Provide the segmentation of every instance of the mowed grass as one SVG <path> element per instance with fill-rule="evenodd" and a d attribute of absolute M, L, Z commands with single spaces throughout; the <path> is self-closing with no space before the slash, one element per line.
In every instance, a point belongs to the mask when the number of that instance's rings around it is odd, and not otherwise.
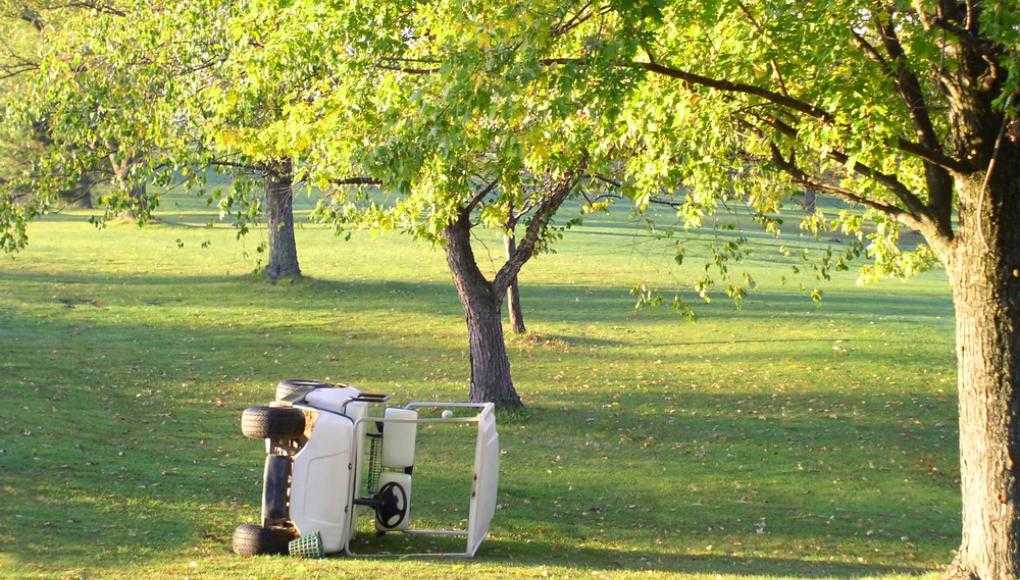
<path fill-rule="evenodd" d="M 183 195 L 165 200 L 161 223 L 143 228 L 119 222 L 97 231 L 82 213 L 62 213 L 32 225 L 28 250 L 0 260 L 0 576 L 419 576 L 598 576 L 671 575 L 799 578 L 928 574 L 947 564 L 958 541 L 959 513 L 951 304 L 942 272 L 858 288 L 854 272 L 837 274 L 817 307 L 799 289 L 800 278 L 781 284 L 792 262 L 773 251 L 778 243 L 817 250 L 831 243 L 790 235 L 782 243 L 748 229 L 755 252 L 737 268 L 754 274 L 761 288 L 738 310 L 724 297 L 697 306 L 698 321 L 685 321 L 668 308 L 634 310 L 630 288 L 643 282 L 663 289 L 695 277 L 718 230 L 691 231 L 686 266 L 676 267 L 669 242 L 651 236 L 622 209 L 570 230 L 556 248 L 526 266 L 520 281 L 530 335 L 509 339 L 514 379 L 528 410 L 499 416 L 504 453 L 499 503 L 490 536 L 475 560 L 373 558 L 300 561 L 284 557 L 238 558 L 228 551 L 233 526 L 257 520 L 263 446 L 240 436 L 238 415 L 244 407 L 270 400 L 277 379 L 294 376 L 344 381 L 391 394 L 396 402 L 466 397 L 466 330 L 441 251 L 395 234 L 337 240 L 327 228 L 304 223 L 297 234 L 305 281 L 272 285 L 251 277 L 261 232 L 238 241 L 229 225 L 206 226 L 212 216 Z M 424 524 L 458 524 L 466 515 L 462 469 L 470 460 L 470 434 L 425 432 L 417 471 L 412 516 Z M 490 270 L 502 251 L 497 238 L 481 236 L 476 251 Z"/>

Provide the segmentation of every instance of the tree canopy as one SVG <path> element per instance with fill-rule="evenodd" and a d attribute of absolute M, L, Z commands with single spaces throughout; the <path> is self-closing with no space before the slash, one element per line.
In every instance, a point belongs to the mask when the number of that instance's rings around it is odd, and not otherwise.
<path fill-rule="evenodd" d="M 1013 459 L 1020 444 L 1020 338 L 1020 120 L 1016 117 L 1020 90 L 1020 12 L 1015 1 L 849 0 L 809 3 L 738 0 L 642 0 L 427 1 L 195 0 L 154 5 L 139 0 L 79 2 L 58 21 L 34 18 L 69 6 L 5 2 L 4 12 L 52 34 L 30 67 L 8 53 L 3 70 L 28 74 L 29 83 L 4 99 L 5 130 L 16 136 L 41 123 L 50 142 L 22 174 L 24 186 L 37 186 L 51 175 L 73 176 L 107 163 L 118 182 L 127 174 L 168 175 L 196 165 L 196 159 L 263 163 L 287 158 L 296 176 L 326 193 L 315 214 L 341 231 L 354 226 L 393 229 L 443 245 L 471 326 L 484 318 L 487 338 L 471 345 L 473 359 L 503 339 L 492 321 L 503 292 L 525 261 L 556 237 L 552 216 L 568 196 L 584 196 L 590 210 L 601 200 L 627 197 L 640 209 L 657 199 L 669 201 L 684 225 L 694 226 L 732 199 L 751 206 L 767 230 L 775 230 L 774 212 L 799 187 L 830 193 L 849 204 L 836 217 L 818 211 L 803 220 L 807 231 L 840 230 L 867 247 L 866 277 L 911 274 L 941 262 L 949 274 L 957 315 L 965 535 L 956 568 L 962 576 L 1011 577 L 1020 574 L 1020 468 Z M 489 280 L 481 273 L 471 251 L 470 230 L 478 224 L 504 230 L 516 217 L 528 224 L 516 250 Z M 16 201 L 10 180 L 0 203 L 0 241 L 7 250 L 24 245 L 24 221 L 47 206 Z M 918 232 L 926 243 L 913 249 L 899 244 L 904 228 Z M 504 351 L 495 359 L 511 388 Z"/>

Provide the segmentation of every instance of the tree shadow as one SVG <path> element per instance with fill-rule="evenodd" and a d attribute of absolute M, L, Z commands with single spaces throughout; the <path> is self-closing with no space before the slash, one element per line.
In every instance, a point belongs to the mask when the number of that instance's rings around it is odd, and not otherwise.
<path fill-rule="evenodd" d="M 531 542 L 523 552 L 519 546 L 505 540 L 490 540 L 482 546 L 478 556 L 481 561 L 498 561 L 509 557 L 514 564 L 537 565 L 554 564 L 598 570 L 641 571 L 693 574 L 782 577 L 791 578 L 865 577 L 898 574 L 920 574 L 931 570 L 910 566 L 815 561 L 806 559 L 771 557 L 751 557 L 732 555 L 686 554 L 671 553 L 665 550 L 623 550 L 608 548 L 580 548 L 575 545 L 553 543 Z"/>
<path fill-rule="evenodd" d="M 480 557 L 526 564 L 557 563 L 580 568 L 800 576 L 848 576 L 920 571 L 911 567 L 830 563 L 795 557 L 677 554 L 669 549 L 756 536 L 756 524 L 767 519 L 767 547 L 818 540 L 826 549 L 848 540 L 858 550 L 902 544 L 900 538 L 920 528 L 926 537 L 910 539 L 926 553 L 948 553 L 957 539 L 955 422 L 953 395 L 897 390 L 877 383 L 866 390 L 838 384 L 805 392 L 770 390 L 760 375 L 735 386 L 751 392 L 693 391 L 683 376 L 644 377 L 656 359 L 677 369 L 695 361 L 686 347 L 709 346 L 713 364 L 754 365 L 789 355 L 809 369 L 832 364 L 831 348 L 805 352 L 805 346 L 830 345 L 837 337 L 684 340 L 662 345 L 669 353 L 645 353 L 639 325 L 673 319 L 667 312 L 634 313 L 625 289 L 543 284 L 528 287 L 534 298 L 530 319 L 553 329 L 533 345 L 511 342 L 516 382 L 531 406 L 525 413 L 500 415 L 505 473 L 493 536 Z M 28 565 L 69 566 L 87 562 L 107 566 L 151 562 L 204 541 L 226 544 L 232 526 L 256 517 L 262 450 L 236 432 L 240 409 L 271 397 L 273 381 L 293 373 L 390 385 L 399 399 L 463 396 L 465 374 L 460 306 L 450 285 L 438 282 L 346 281 L 314 280 L 283 289 L 232 276 L 139 276 L 11 271 L 0 273 L 0 283 L 19 292 L 18 301 L 0 312 L 5 387 L 0 392 L 0 535 L 13 559 Z M 927 323 L 952 315 L 946 301 L 880 295 L 862 305 L 858 297 L 829 301 L 824 317 L 894 318 Z M 760 305 L 724 313 L 753 323 L 776 324 L 776 312 L 788 310 L 783 325 L 821 316 L 797 294 L 771 294 Z M 638 330 L 591 337 L 564 329 L 597 318 L 605 328 L 624 321 Z M 586 371 L 580 376 L 556 377 L 560 356 L 567 350 Z M 887 347 L 868 349 L 869 365 L 907 364 Z M 881 343 L 933 349 L 949 344 L 898 335 Z M 453 500 L 453 482 L 438 474 L 436 501 Z M 235 311 L 236 323 L 204 321 L 203 312 Z M 356 316 L 382 316 L 387 325 L 357 323 Z M 872 346 L 877 340 L 845 336 L 843 342 Z M 615 369 L 604 368 L 606 348 L 614 348 Z M 406 322 L 417 315 L 431 324 L 411 330 Z M 762 347 L 722 352 L 716 347 L 728 344 Z M 621 550 L 612 541 L 649 548 Z M 917 357 L 908 364 L 930 365 L 930 359 Z M 276 310 L 269 324 L 257 314 Z"/>
<path fill-rule="evenodd" d="M 460 317 L 462 311 L 451 283 L 436 281 L 354 280 L 305 279 L 292 285 L 279 286 L 253 280 L 250 275 L 231 276 L 139 275 L 74 272 L 48 273 L 22 270 L 0 272 L 0 281 L 20 286 L 59 286 L 66 297 L 84 300 L 101 299 L 113 290 L 124 297 L 118 301 L 109 301 L 109 305 L 139 303 L 155 306 L 184 301 L 191 307 L 224 307 L 260 305 L 277 310 L 335 310 L 339 304 L 358 304 L 358 310 L 394 310 L 395 299 L 405 311 Z M 739 308 L 725 301 L 693 305 L 701 319 L 717 318 L 759 320 L 774 320 L 778 313 L 788 319 L 831 317 L 876 318 L 889 317 L 897 320 L 948 319 L 953 314 L 949 296 L 926 296 L 922 301 L 915 297 L 860 291 L 834 293 L 818 305 L 801 293 L 792 291 L 761 291 L 751 295 Z M 650 308 L 636 312 L 629 287 L 527 283 L 522 284 L 522 295 L 529 318 L 555 324 L 597 320 L 601 323 L 673 320 L 682 324 L 682 317 L 667 308 Z M 200 292 L 181 292 L 188 287 L 201 288 Z M 220 293 L 207 287 L 222 286 Z"/>

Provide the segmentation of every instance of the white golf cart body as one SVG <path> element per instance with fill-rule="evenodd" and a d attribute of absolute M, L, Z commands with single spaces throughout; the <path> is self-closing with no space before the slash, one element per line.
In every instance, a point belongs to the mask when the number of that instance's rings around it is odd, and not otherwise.
<path fill-rule="evenodd" d="M 427 535 L 464 536 L 467 542 L 463 552 L 416 554 L 473 557 L 487 534 L 496 506 L 500 451 L 493 404 L 418 402 L 401 407 L 390 407 L 379 413 L 381 399 L 364 398 L 358 389 L 350 387 L 316 388 L 285 403 L 303 411 L 305 418 L 304 444 L 293 454 L 289 480 L 288 524 L 302 537 L 316 533 L 321 540 L 321 553 L 354 555 L 350 548 L 358 513 L 375 510 L 377 531 Z M 462 530 L 434 530 L 416 529 L 411 524 L 411 483 L 414 463 L 417 425 L 425 423 L 475 423 L 478 427 L 473 468 L 471 493 L 467 528 Z M 368 493 L 387 491 L 396 498 L 400 514 L 386 519 L 372 497 L 365 494 L 365 477 L 373 488 Z M 450 410 L 442 417 L 420 418 L 417 411 L 426 409 Z M 267 452 L 273 453 L 274 443 L 267 439 Z M 263 521 L 269 522 L 264 506 Z M 465 410 L 476 411 L 471 415 L 464 415 Z M 269 493 L 268 478 L 264 494 Z"/>

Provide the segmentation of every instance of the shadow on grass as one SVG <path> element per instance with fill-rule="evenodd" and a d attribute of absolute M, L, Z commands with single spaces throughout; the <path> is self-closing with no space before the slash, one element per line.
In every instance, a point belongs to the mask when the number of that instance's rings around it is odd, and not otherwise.
<path fill-rule="evenodd" d="M 114 566 L 153 561 L 203 542 L 225 546 L 233 525 L 256 517 L 262 450 L 236 432 L 240 409 L 270 396 L 272 382 L 286 374 L 345 374 L 367 382 L 408 383 L 407 392 L 426 395 L 435 386 L 422 375 L 448 365 L 463 366 L 463 349 L 456 341 L 436 339 L 434 327 L 425 328 L 410 348 L 395 341 L 407 334 L 348 323 L 352 314 L 381 313 L 398 319 L 408 313 L 446 316 L 459 329 L 460 307 L 449 284 L 370 281 L 341 282 L 316 280 L 281 288 L 234 277 L 117 276 L 5 272 L 0 283 L 18 290 L 19 302 L 43 312 L 39 318 L 14 307 L 0 312 L 0 346 L 11 357 L 0 361 L 6 385 L 0 391 L 0 536 L 16 561 L 47 566 Z M 754 536 L 754 523 L 766 517 L 774 538 L 785 543 L 827 538 L 825 547 L 860 538 L 871 527 L 885 529 L 877 545 L 898 545 L 900 536 L 923 534 L 916 542 L 928 553 L 950 553 L 956 533 L 955 480 L 945 474 L 956 461 L 953 399 L 929 393 L 904 394 L 877 386 L 867 391 L 756 392 L 747 394 L 692 391 L 677 380 L 648 389 L 576 389 L 580 385 L 552 377 L 564 349 L 576 349 L 577 364 L 594 372 L 604 360 L 603 348 L 643 344 L 640 335 L 616 339 L 552 333 L 515 369 L 519 387 L 536 402 L 527 412 L 500 416 L 506 455 L 495 539 L 483 549 L 482 558 L 526 564 L 556 563 L 584 568 L 800 576 L 846 576 L 919 571 L 908 567 L 827 563 L 795 558 L 683 555 L 640 548 L 634 551 L 580 546 L 601 526 L 622 543 L 644 547 L 660 536 L 688 549 L 728 537 L 705 524 Z M 633 314 L 624 288 L 532 285 L 531 321 L 545 324 L 663 320 L 666 314 Z M 906 316 L 921 321 L 946 315 L 946 301 L 879 295 L 862 306 L 859 297 L 826 303 L 832 317 Z M 718 362 L 751 366 L 782 353 L 807 364 L 832 359 L 805 352 L 790 339 L 761 337 L 724 343 L 766 345 L 770 348 L 713 355 Z M 715 312 L 768 322 L 784 307 L 816 317 L 816 310 L 796 295 L 769 294 L 763 307 Z M 646 371 L 646 355 L 614 351 L 623 382 Z M 537 533 L 550 533 L 556 541 L 516 542 L 499 536 Z M 172 312 L 177 308 L 219 313 L 214 324 Z M 335 318 L 336 324 L 302 327 L 301 312 Z M 258 309 L 283 311 L 267 326 L 247 318 Z M 460 396 L 464 385 L 445 378 L 435 390 Z M 877 351 L 869 352 L 870 365 L 902 363 Z M 718 339 L 706 339 L 667 346 L 718 346 Z M 447 501 L 446 486 L 439 473 L 436 501 Z M 689 355 L 680 348 L 666 363 L 683 364 Z M 924 343 L 912 336 L 883 342 Z M 339 363 L 322 357 L 339 352 Z M 293 335 L 273 330 L 293 326 Z M 796 313 L 782 323 L 798 324 Z"/>
<path fill-rule="evenodd" d="M 580 548 L 568 545 L 536 542 L 526 544 L 523 551 L 519 543 L 503 540 L 488 540 L 477 554 L 481 561 L 501 561 L 505 558 L 517 565 L 544 565 L 555 564 L 572 567 L 630 571 L 668 572 L 686 574 L 720 574 L 793 578 L 857 577 L 897 574 L 920 574 L 930 570 L 909 566 L 814 561 L 805 559 L 769 557 L 748 557 L 731 555 L 679 554 L 650 550 L 620 550 L 604 548 Z M 600 562 L 596 565 L 585 564 L 585 562 Z"/>
<path fill-rule="evenodd" d="M 474 561 L 483 565 L 488 563 L 511 566 L 559 566 L 597 571 L 655 572 L 659 573 L 781 577 L 792 578 L 870 577 L 892 575 L 917 575 L 931 570 L 912 566 L 900 566 L 877 563 L 838 562 L 765 556 L 755 557 L 719 554 L 689 554 L 650 549 L 621 550 L 616 548 L 586 547 L 563 543 L 532 541 L 525 542 L 490 538 L 483 543 Z M 390 534 L 383 538 L 368 536 L 355 538 L 351 549 L 360 556 L 370 558 L 412 560 L 431 563 L 438 561 L 433 557 L 413 556 L 419 552 L 463 552 L 464 539 L 410 537 L 399 534 Z"/>
<path fill-rule="evenodd" d="M 123 293 L 124 299 L 105 301 L 110 305 L 158 305 L 184 302 L 195 308 L 263 305 L 274 310 L 334 310 L 339 306 L 357 303 L 359 311 L 400 309 L 419 313 L 461 316 L 461 308 L 451 283 L 432 281 L 355 280 L 347 281 L 308 278 L 292 284 L 274 285 L 248 275 L 222 276 L 127 275 L 86 272 L 52 274 L 28 271 L 0 272 L 0 282 L 19 286 L 62 287 L 58 299 L 103 301 L 110 292 Z M 695 312 L 703 319 L 721 318 L 730 319 L 771 320 L 781 313 L 785 319 L 840 317 L 876 319 L 887 317 L 899 320 L 950 319 L 953 313 L 949 296 L 878 295 L 868 289 L 830 293 L 819 306 L 797 291 L 762 291 L 755 293 L 739 308 L 724 300 L 708 304 L 694 303 Z M 551 323 L 598 322 L 602 323 L 674 320 L 680 325 L 684 321 L 668 308 L 651 308 L 636 312 L 629 288 L 576 285 L 529 284 L 525 279 L 521 291 L 528 319 Z"/>

